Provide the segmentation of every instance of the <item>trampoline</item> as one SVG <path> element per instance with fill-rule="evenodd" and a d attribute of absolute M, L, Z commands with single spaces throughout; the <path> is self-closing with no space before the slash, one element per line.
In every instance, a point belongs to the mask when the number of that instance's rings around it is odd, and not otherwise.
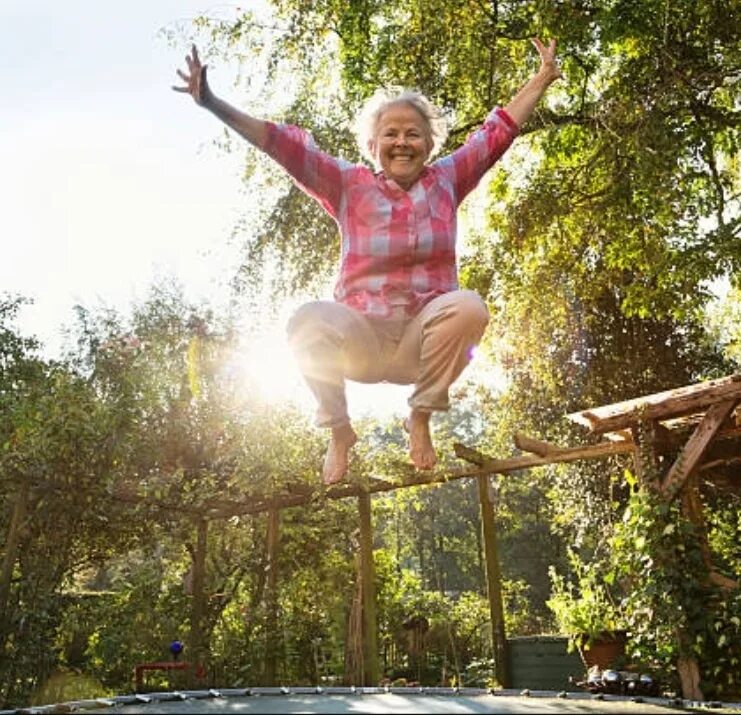
<path fill-rule="evenodd" d="M 585 715 L 603 713 L 642 714 L 722 710 L 741 711 L 741 703 L 696 702 L 675 698 L 631 697 L 612 695 L 594 695 L 584 692 L 494 690 L 470 688 L 360 688 L 264 687 L 260 688 L 240 688 L 148 693 L 20 708 L 0 711 L 0 715 L 47 715 L 72 712 L 130 715 L 138 712 L 142 715 L 200 713 L 207 715 L 214 713 L 259 713 L 263 714 L 282 713 L 397 713 L 455 713 L 459 714 L 494 713 L 538 714 L 543 713 L 581 713 Z"/>

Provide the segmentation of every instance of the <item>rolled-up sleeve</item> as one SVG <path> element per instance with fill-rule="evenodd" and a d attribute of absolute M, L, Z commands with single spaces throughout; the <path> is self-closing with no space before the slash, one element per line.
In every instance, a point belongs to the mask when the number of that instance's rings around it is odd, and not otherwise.
<path fill-rule="evenodd" d="M 317 200 L 333 217 L 337 217 L 340 205 L 342 192 L 342 173 L 343 161 L 324 152 L 317 147 L 309 133 L 297 126 L 268 122 L 266 138 L 262 150 L 286 170 L 289 175 L 294 179 L 301 189 Z"/>
<path fill-rule="evenodd" d="M 503 108 L 496 107 L 489 114 L 481 127 L 471 134 L 463 145 L 449 155 L 434 163 L 446 174 L 453 185 L 458 203 L 476 186 L 486 172 L 493 166 L 509 147 L 519 133 L 519 126 Z"/>

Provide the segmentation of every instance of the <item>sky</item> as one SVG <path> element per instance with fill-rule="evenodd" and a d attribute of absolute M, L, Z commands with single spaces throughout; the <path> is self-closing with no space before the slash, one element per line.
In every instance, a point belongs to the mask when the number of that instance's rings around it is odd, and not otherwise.
<path fill-rule="evenodd" d="M 4 0 L 0 5 L 0 70 L 3 89 L 0 141 L 1 238 L 0 289 L 33 298 L 34 306 L 24 310 L 22 328 L 39 336 L 52 354 L 58 349 L 60 325 L 71 319 L 73 304 L 127 306 L 159 275 L 178 276 L 194 293 L 216 294 L 226 275 L 217 268 L 225 262 L 229 234 L 238 214 L 241 188 L 236 160 L 210 146 L 219 129 L 214 121 L 186 96 L 172 92 L 176 67 L 182 66 L 183 49 L 170 47 L 159 31 L 211 7 L 195 0 L 127 0 L 126 4 L 92 3 L 86 0 Z M 218 12 L 227 12 L 229 5 L 218 5 Z"/>
<path fill-rule="evenodd" d="M 212 144 L 221 131 L 219 122 L 185 95 L 171 91 L 171 85 L 180 83 L 174 71 L 184 67 L 185 46 L 172 47 L 161 33 L 202 14 L 233 18 L 239 3 L 195 0 L 128 0 L 119 4 L 78 0 L 1 0 L 0 5 L 0 85 L 2 89 L 0 137 L 0 292 L 29 297 L 34 304 L 23 308 L 18 323 L 21 333 L 41 339 L 47 357 L 58 357 L 63 347 L 63 327 L 74 320 L 73 306 L 117 308 L 125 314 L 131 304 L 144 298 L 155 280 L 172 277 L 184 285 L 188 299 L 225 302 L 238 257 L 230 235 L 240 215 L 259 197 L 250 194 L 240 181 L 240 155 L 224 153 Z M 245 357 L 251 372 L 263 376 L 263 384 L 282 399 L 295 395 L 304 405 L 309 398 L 285 344 L 282 324 L 275 323 L 253 346 L 253 352 Z M 351 386 L 349 400 L 363 412 L 383 405 L 387 413 L 405 411 L 406 392 L 402 388 Z M 211 63 L 209 77 L 214 88 L 227 99 L 239 105 L 229 72 Z"/>

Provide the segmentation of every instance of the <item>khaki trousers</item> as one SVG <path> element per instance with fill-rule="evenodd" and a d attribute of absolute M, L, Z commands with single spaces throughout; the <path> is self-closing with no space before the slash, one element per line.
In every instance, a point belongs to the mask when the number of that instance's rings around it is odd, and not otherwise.
<path fill-rule="evenodd" d="M 381 319 L 371 318 L 341 303 L 330 301 L 316 301 L 301 306 L 288 322 L 288 339 L 301 371 L 318 403 L 316 424 L 321 427 L 336 427 L 349 422 L 345 392 L 345 379 L 365 383 L 384 382 L 415 385 L 408 402 L 411 408 L 428 412 L 449 409 L 448 390 L 471 359 L 472 349 L 481 340 L 489 319 L 487 306 L 477 293 L 467 290 L 458 290 L 441 295 L 429 302 L 413 317 L 405 316 L 403 307 L 395 308 L 390 318 Z"/>

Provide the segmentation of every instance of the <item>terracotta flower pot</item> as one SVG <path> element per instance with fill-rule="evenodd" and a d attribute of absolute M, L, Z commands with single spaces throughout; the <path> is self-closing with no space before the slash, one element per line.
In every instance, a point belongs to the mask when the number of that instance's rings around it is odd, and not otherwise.
<path fill-rule="evenodd" d="M 621 657 L 625 655 L 625 649 L 627 638 L 625 631 L 612 631 L 603 633 L 593 638 L 588 648 L 584 645 L 579 648 L 579 652 L 584 663 L 587 668 L 598 666 L 601 671 L 615 666 L 617 660 Z M 583 643 L 587 643 L 586 635 Z"/>

